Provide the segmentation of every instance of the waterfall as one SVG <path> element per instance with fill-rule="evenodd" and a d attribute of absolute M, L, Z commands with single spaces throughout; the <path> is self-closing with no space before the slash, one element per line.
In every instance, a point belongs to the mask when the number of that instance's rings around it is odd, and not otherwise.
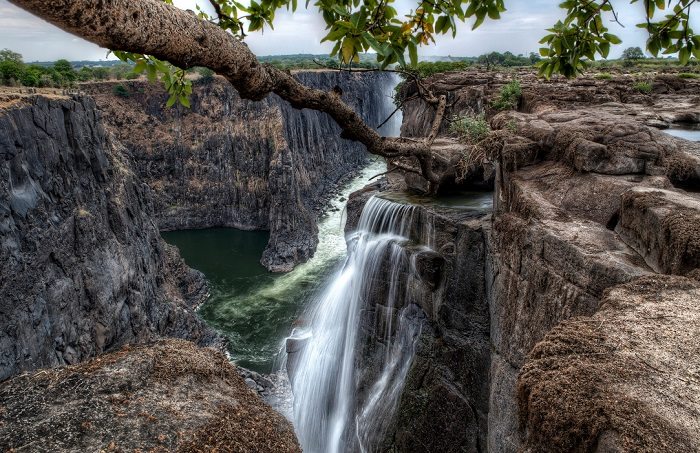
<path fill-rule="evenodd" d="M 344 264 L 315 303 L 307 317 L 309 324 L 293 333 L 292 341 L 302 342 L 291 376 L 294 399 L 294 424 L 305 453 L 338 453 L 348 451 L 373 451 L 389 427 L 413 358 L 422 323 L 420 310 L 412 304 L 404 307 L 407 277 L 413 270 L 412 260 L 405 248 L 416 211 L 413 206 L 373 197 L 367 203 L 361 215 L 357 231 L 349 239 L 349 254 Z M 364 358 L 360 353 L 367 338 L 367 332 L 363 332 L 362 312 L 374 310 L 374 321 L 366 330 L 372 329 L 383 350 L 371 382 L 360 376 Z"/>

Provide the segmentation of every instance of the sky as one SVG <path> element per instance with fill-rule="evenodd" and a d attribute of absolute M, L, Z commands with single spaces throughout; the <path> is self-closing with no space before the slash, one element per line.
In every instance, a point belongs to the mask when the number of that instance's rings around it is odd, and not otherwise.
<path fill-rule="evenodd" d="M 447 34 L 437 37 L 436 44 L 419 48 L 419 56 L 475 56 L 492 51 L 510 51 L 516 54 L 528 54 L 540 48 L 538 41 L 545 34 L 545 30 L 562 17 L 562 12 L 557 6 L 561 0 L 506 0 L 507 11 L 499 21 L 488 21 L 474 32 L 469 23 L 460 24 L 456 39 Z M 63 58 L 70 60 L 101 60 L 107 58 L 107 50 L 69 34 L 37 18 L 4 0 L 0 0 L 0 49 L 8 48 L 22 54 L 25 61 L 51 61 Z M 252 51 L 259 55 L 273 55 L 303 53 L 321 54 L 329 53 L 332 45 L 328 43 L 319 44 L 325 33 L 325 25 L 315 9 L 305 10 L 301 8 L 294 13 L 279 11 L 275 21 L 275 29 L 249 35 L 246 41 Z M 611 22 L 608 27 L 623 40 L 622 44 L 612 49 L 610 58 L 618 57 L 624 48 L 632 46 L 644 47 L 646 37 L 644 31 L 634 26 L 642 20 L 642 2 L 632 5 L 622 0 L 616 4 L 624 28 Z M 407 12 L 411 6 L 410 0 L 397 0 L 395 6 L 399 12 Z M 176 6 L 193 9 L 196 0 L 175 0 Z M 695 23 L 695 29 L 700 28 L 700 24 Z"/>

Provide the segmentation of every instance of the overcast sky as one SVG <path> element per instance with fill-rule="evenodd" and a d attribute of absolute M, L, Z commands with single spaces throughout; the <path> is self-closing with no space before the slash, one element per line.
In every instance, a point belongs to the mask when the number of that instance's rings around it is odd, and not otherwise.
<path fill-rule="evenodd" d="M 491 51 L 510 51 L 516 54 L 526 54 L 539 48 L 538 41 L 545 34 L 544 30 L 556 22 L 562 14 L 557 6 L 560 0 L 507 0 L 506 4 L 509 9 L 499 21 L 488 22 L 472 33 L 469 23 L 461 24 L 456 39 L 448 35 L 438 37 L 436 45 L 420 48 L 419 55 L 475 56 Z M 0 49 L 8 48 L 23 54 L 25 61 L 51 61 L 61 58 L 72 60 L 98 60 L 106 58 L 107 51 L 61 30 L 27 13 L 5 0 L 0 0 Z M 299 10 L 293 14 L 285 12 L 278 13 L 275 23 L 275 30 L 266 30 L 263 34 L 257 33 L 249 36 L 246 41 L 252 50 L 259 55 L 306 53 L 320 54 L 329 52 L 332 44 L 318 44 L 325 34 L 323 21 L 316 10 Z M 623 44 L 611 50 L 611 57 L 617 57 L 624 48 L 631 46 L 644 47 L 645 32 L 634 26 L 642 20 L 642 1 L 632 6 L 621 0 L 617 5 L 624 28 L 611 23 L 609 29 L 623 39 Z M 396 6 L 400 13 L 409 10 L 411 3 L 407 0 L 398 0 Z M 196 0 L 174 0 L 177 5 L 184 8 L 192 8 Z M 696 18 L 695 29 L 700 28 Z"/>

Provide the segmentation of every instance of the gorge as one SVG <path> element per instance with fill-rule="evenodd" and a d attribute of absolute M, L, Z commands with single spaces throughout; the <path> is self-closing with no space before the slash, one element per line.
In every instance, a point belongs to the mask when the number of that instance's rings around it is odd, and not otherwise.
<path fill-rule="evenodd" d="M 52 449 L 64 449 L 83 438 L 84 448 L 160 446 L 169 450 L 198 451 L 174 432 L 184 424 L 200 448 L 213 447 L 209 432 L 235 433 L 218 440 L 235 451 L 299 451 L 290 424 L 256 397 L 219 353 L 166 337 L 178 337 L 223 350 L 224 336 L 235 362 L 266 374 L 280 345 L 284 347 L 294 400 L 293 429 L 303 451 L 493 451 L 694 451 L 699 447 L 700 294 L 700 143 L 671 136 L 656 128 L 700 124 L 700 82 L 669 74 L 656 76 L 649 96 L 635 91 L 627 78 L 541 81 L 525 70 L 515 73 L 465 71 L 438 74 L 425 81 L 431 90 L 448 98 L 448 117 L 485 113 L 493 130 L 484 157 L 463 181 L 451 181 L 437 197 L 420 193 L 425 184 L 415 175 L 393 171 L 369 182 L 384 166 L 338 138 L 333 125 L 322 114 L 293 110 L 272 97 L 260 104 L 241 100 L 220 80 L 196 88 L 191 112 L 162 110 L 164 95 L 143 82 L 128 82 L 129 98 L 116 97 L 108 83 L 85 86 L 86 94 L 68 99 L 8 98 L 0 115 L 3 180 L 1 216 L 3 328 L 0 397 L 0 444 L 17 448 L 43 438 Z M 385 74 L 311 72 L 298 75 L 313 86 L 346 86 L 355 108 L 376 126 L 393 110 L 385 100 L 395 79 Z M 212 271 L 191 261 L 203 242 L 185 247 L 192 234 L 214 234 L 208 257 L 223 239 L 221 260 L 237 240 L 250 256 L 237 256 L 220 280 L 190 269 L 158 231 L 203 229 L 163 234 L 180 247 L 186 263 L 212 276 Z M 418 139 L 428 134 L 434 109 L 420 99 L 404 105 L 401 135 Z M 490 107 L 500 88 L 516 76 L 524 88 L 516 109 L 499 113 Z M 471 149 L 452 134 L 446 122 L 439 135 L 444 162 L 457 163 Z M 133 417 L 148 408 L 164 427 L 127 436 Z M 168 415 L 168 403 L 153 397 L 164 390 L 181 396 L 180 408 L 199 400 L 189 415 Z M 112 435 L 104 413 L 132 414 Z M 96 396 L 73 400 L 69 389 L 81 384 Z M 247 274 L 249 288 L 223 281 L 235 274 Z M 251 229 L 234 238 L 212 227 Z M 119 369 L 133 370 L 134 381 L 121 377 Z M 366 168 L 352 183 L 342 176 Z M 73 365 L 36 373 L 31 370 L 58 365 Z M 110 379 L 112 389 L 99 387 L 99 379 Z M 84 420 L 98 428 L 85 435 Z M 273 277 L 265 271 L 294 269 Z M 72 401 L 72 408 L 61 410 L 61 401 Z M 404 96 L 417 88 L 406 82 Z M 87 419 L 66 415 L 81 410 Z M 246 410 L 233 409 L 239 399 Z"/>

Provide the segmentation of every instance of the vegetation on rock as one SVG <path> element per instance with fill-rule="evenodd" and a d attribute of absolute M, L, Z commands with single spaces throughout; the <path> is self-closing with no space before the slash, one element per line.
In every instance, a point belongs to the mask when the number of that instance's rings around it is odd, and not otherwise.
<path fill-rule="evenodd" d="M 497 110 L 508 110 L 515 109 L 518 105 L 522 93 L 522 89 L 519 80 L 512 80 L 501 88 L 498 98 L 493 101 L 492 106 Z"/>
<path fill-rule="evenodd" d="M 644 94 L 648 94 L 652 92 L 652 86 L 650 82 L 646 81 L 639 81 L 639 82 L 634 83 L 633 88 L 639 92 Z"/>
<path fill-rule="evenodd" d="M 486 137 L 490 131 L 490 128 L 488 123 L 483 115 L 470 116 L 465 115 L 452 118 L 450 125 L 450 131 L 457 134 L 461 140 L 471 144 L 476 144 Z"/>

